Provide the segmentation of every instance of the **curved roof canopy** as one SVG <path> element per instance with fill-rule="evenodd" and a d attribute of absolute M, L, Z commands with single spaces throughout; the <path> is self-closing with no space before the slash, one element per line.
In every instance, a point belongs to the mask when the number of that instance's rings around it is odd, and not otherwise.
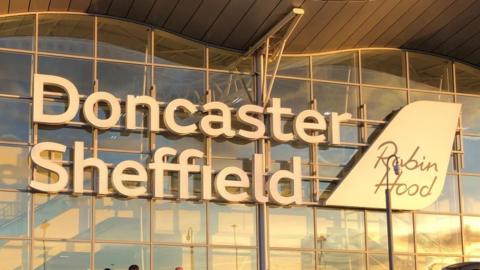
<path fill-rule="evenodd" d="M 0 2 L 0 14 L 43 11 L 60 11 L 83 12 L 129 19 L 135 21 L 152 25 L 161 29 L 217 46 L 242 51 L 246 51 L 295 7 L 302 7 L 306 12 L 289 38 L 285 53 L 313 53 L 363 47 L 391 47 L 425 51 L 465 61 L 480 66 L 480 1 L 472 0 L 338 0 L 113 0 L 6 0 Z"/>

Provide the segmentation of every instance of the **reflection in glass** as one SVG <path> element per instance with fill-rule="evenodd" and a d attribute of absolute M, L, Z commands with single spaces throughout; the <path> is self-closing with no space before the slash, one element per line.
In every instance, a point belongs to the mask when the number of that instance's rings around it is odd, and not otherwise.
<path fill-rule="evenodd" d="M 461 262 L 463 260 L 459 257 L 450 257 L 430 256 L 417 256 L 417 269 L 436 270 L 441 270 L 446 266 L 457 263 Z"/>
<path fill-rule="evenodd" d="M 359 95 L 357 86 L 343 85 L 339 84 L 323 83 L 314 83 L 314 90 L 313 94 L 315 100 L 316 98 L 317 110 L 319 112 L 326 115 L 332 112 L 336 112 L 339 114 L 348 113 L 352 114 L 353 119 L 357 117 L 358 106 L 359 106 L 358 101 Z"/>
<path fill-rule="evenodd" d="M 207 264 L 206 260 L 207 255 L 206 248 L 200 247 L 191 247 L 169 246 L 154 246 L 154 269 L 159 270 L 172 270 L 178 267 L 183 267 L 184 270 L 207 270 Z"/>
<path fill-rule="evenodd" d="M 190 41 L 175 36 L 164 32 L 155 30 L 154 35 L 155 44 L 154 45 L 155 63 L 161 64 L 180 65 L 190 66 L 197 67 L 204 67 L 204 47 L 200 45 Z"/>
<path fill-rule="evenodd" d="M 209 54 L 209 68 L 214 69 L 226 70 L 230 71 L 251 72 L 253 60 L 252 57 L 244 57 L 243 55 L 236 53 L 224 50 L 212 48 L 208 48 Z"/>
<path fill-rule="evenodd" d="M 24 270 L 29 269 L 30 250 L 30 246 L 28 241 L 13 240 L 0 240 L 0 258 L 2 258 L 2 269 L 9 270 Z"/>
<path fill-rule="evenodd" d="M 354 161 L 354 157 L 358 150 L 359 149 L 354 148 L 336 147 L 331 147 L 319 146 L 318 157 L 318 162 L 320 166 L 319 170 L 320 176 L 328 176 L 335 177 L 340 175 L 340 173 L 343 173 L 343 168 L 348 164 Z"/>
<path fill-rule="evenodd" d="M 463 216 L 463 225 L 464 235 L 463 233 L 464 241 L 464 254 L 472 256 L 475 255 L 477 256 L 480 255 L 480 217 L 473 217 Z"/>
<path fill-rule="evenodd" d="M 68 195 L 48 195 L 47 194 L 34 194 L 34 199 L 35 222 L 34 233 L 37 238 L 77 239 L 85 240 L 90 239 L 91 217 L 91 198 L 88 196 L 82 196 L 76 197 Z"/>
<path fill-rule="evenodd" d="M 321 252 L 317 255 L 318 261 L 319 270 L 365 270 L 365 254 L 349 253 L 331 253 Z"/>
<path fill-rule="evenodd" d="M 394 252 L 413 252 L 413 227 L 412 214 L 399 212 L 392 215 Z M 386 252 L 388 246 L 386 218 L 385 212 L 377 212 L 369 211 L 367 214 L 367 246 L 369 250 L 380 250 Z"/>
<path fill-rule="evenodd" d="M 390 86 L 397 87 L 406 87 L 405 53 L 399 50 L 364 50 L 361 52 L 362 62 L 362 83 L 369 84 Z"/>
<path fill-rule="evenodd" d="M 197 136 L 178 136 L 166 133 L 156 134 L 156 148 L 165 147 L 172 147 L 178 151 L 179 153 L 186 149 L 191 149 L 191 148 L 199 150 L 204 152 L 205 145 L 204 147 L 203 137 Z"/>
<path fill-rule="evenodd" d="M 417 214 L 415 219 L 416 227 L 416 251 L 422 253 L 461 253 L 460 222 L 459 216 L 436 215 L 422 214 Z"/>
<path fill-rule="evenodd" d="M 93 61 L 89 60 L 77 59 L 54 57 L 50 57 L 42 56 L 38 58 L 38 73 L 59 76 L 68 80 L 74 84 L 78 91 L 80 95 L 88 95 L 92 93 L 93 87 Z"/>
<path fill-rule="evenodd" d="M 28 182 L 30 174 L 29 167 L 29 148 L 25 146 L 14 146 L 0 145 L 0 188 L 5 189 L 26 189 L 28 186 Z"/>
<path fill-rule="evenodd" d="M 316 79 L 339 81 L 345 82 L 354 83 L 358 82 L 357 73 L 358 75 L 358 54 L 355 50 L 350 52 L 346 52 L 322 55 L 320 56 L 314 56 L 312 60 L 313 70 L 313 78 Z"/>
<path fill-rule="evenodd" d="M 33 13 L 32 15 L 14 16 L 1 17 L 0 22 L 0 47 L 4 48 L 8 48 L 29 50 L 33 50 L 33 39 L 35 28 L 35 16 Z"/>
<path fill-rule="evenodd" d="M 104 161 L 105 163 L 115 165 L 123 161 L 128 160 L 133 160 L 141 163 L 142 164 L 146 164 L 147 159 L 149 155 L 144 155 L 136 153 L 127 153 L 115 151 L 103 151 L 99 150 L 98 153 L 98 158 Z"/>
<path fill-rule="evenodd" d="M 104 149 L 110 149 L 123 150 L 136 151 L 140 152 L 144 151 L 149 148 L 148 141 L 148 133 L 132 132 L 123 130 L 115 130 L 111 129 L 106 131 L 98 131 L 98 147 Z"/>
<path fill-rule="evenodd" d="M 480 132 L 480 112 L 478 108 L 480 108 L 480 97 L 464 96 L 458 95 L 456 102 L 462 104 L 462 109 L 461 107 L 462 112 L 461 117 L 462 115 L 462 127 L 465 132 L 476 132 L 476 133 Z"/>
<path fill-rule="evenodd" d="M 256 208 L 254 205 L 244 204 L 227 204 L 211 203 L 208 205 L 209 209 L 209 243 L 214 244 L 241 246 L 256 246 Z"/>
<path fill-rule="evenodd" d="M 125 100 L 127 95 L 147 95 L 149 94 L 148 90 L 150 86 L 150 71 L 148 67 L 141 65 L 137 65 L 117 63 L 98 62 L 98 69 L 99 91 L 103 91 L 108 92 L 121 99 Z"/>
<path fill-rule="evenodd" d="M 464 165 L 461 169 L 462 172 L 469 172 L 476 173 L 480 172 L 479 159 L 478 153 L 480 153 L 480 137 L 466 136 L 464 134 L 463 138 L 464 158 Z"/>
<path fill-rule="evenodd" d="M 400 109 L 402 106 L 406 105 L 407 101 L 406 92 L 401 90 L 396 90 L 364 87 L 362 90 L 362 95 L 363 101 L 367 106 L 367 118 L 371 120 L 382 120 L 393 111 Z"/>
<path fill-rule="evenodd" d="M 150 250 L 149 246 L 145 245 L 119 244 L 108 244 L 95 244 L 94 265 L 94 270 L 102 270 L 106 268 L 110 268 L 114 270 L 128 269 L 129 266 L 134 264 L 138 265 L 141 270 L 150 269 Z"/>
<path fill-rule="evenodd" d="M 0 236 L 5 236 L 16 237 L 27 236 L 28 232 L 28 225 L 30 222 L 30 206 L 31 194 L 24 192 L 10 192 L 0 191 L 0 209 L 3 209 L 0 212 Z"/>
<path fill-rule="evenodd" d="M 269 245 L 272 247 L 306 248 L 313 248 L 314 233 L 313 214 L 312 208 L 306 207 L 285 208 L 279 207 L 269 207 L 268 212 L 269 218 L 268 216 Z"/>
<path fill-rule="evenodd" d="M 254 103 L 255 95 L 253 88 L 253 83 L 252 76 L 248 75 L 223 73 L 215 72 L 211 72 L 209 75 L 210 90 L 212 91 L 212 101 L 219 101 L 224 103 L 231 107 L 237 108 L 241 106 L 246 104 L 250 104 Z"/>
<path fill-rule="evenodd" d="M 78 270 L 89 269 L 90 265 L 90 259 L 91 247 L 89 243 L 62 242 L 46 241 L 35 241 L 33 249 L 33 270 L 42 270 L 46 269 L 51 270 L 62 270 L 67 269 Z"/>
<path fill-rule="evenodd" d="M 431 90 L 448 91 L 452 91 L 451 67 L 451 63 L 449 60 L 424 54 L 409 52 L 409 66 L 410 84 L 410 88 Z"/>
<path fill-rule="evenodd" d="M 409 95 L 410 97 L 410 103 L 417 101 L 426 100 L 430 101 L 447 102 L 453 102 L 453 95 L 442 94 L 414 91 L 410 91 Z"/>
<path fill-rule="evenodd" d="M 11 53 L 7 52 L 0 52 L 0 94 L 6 94 L 24 96 L 30 96 L 31 77 L 32 63 L 32 56 L 28 54 Z"/>
<path fill-rule="evenodd" d="M 462 198 L 463 212 L 465 213 L 476 214 L 480 213 L 480 199 L 479 195 L 480 189 L 480 176 L 471 176 L 461 175 L 461 186 Z"/>
<path fill-rule="evenodd" d="M 239 249 L 215 248 L 210 250 L 209 255 L 209 262 L 210 266 L 209 269 L 214 270 L 223 270 L 228 269 L 237 270 L 253 270 L 257 269 L 257 257 L 255 249 Z"/>
<path fill-rule="evenodd" d="M 70 15 L 67 17 L 62 14 L 39 14 L 38 37 L 38 47 L 39 51 L 59 53 L 78 55 L 91 56 L 93 55 L 94 26 L 94 16 L 74 15 Z"/>
<path fill-rule="evenodd" d="M 305 78 L 309 76 L 309 57 L 296 56 L 294 57 L 282 56 L 281 60 L 279 65 L 277 74 L 280 75 L 290 76 L 297 77 L 303 77 Z M 275 66 L 277 62 L 277 59 L 270 62 L 268 68 L 269 74 L 273 73 Z"/>
<path fill-rule="evenodd" d="M 205 73 L 202 71 L 171 68 L 155 68 L 155 83 L 157 99 L 164 102 L 169 102 L 175 99 L 180 98 L 188 99 L 195 104 L 202 104 L 204 101 L 204 81 Z"/>
<path fill-rule="evenodd" d="M 315 255 L 311 252 L 286 251 L 270 250 L 269 264 L 270 270 L 282 270 L 286 269 L 305 270 L 315 270 Z"/>
<path fill-rule="evenodd" d="M 454 213 L 459 211 L 459 201 L 458 184 L 457 177 L 452 175 L 447 175 L 445 181 L 442 192 L 435 202 L 428 207 L 422 210 L 424 211 L 441 212 L 450 212 Z"/>
<path fill-rule="evenodd" d="M 459 63 L 455 63 L 455 73 L 456 91 L 460 93 L 479 94 L 480 88 L 480 69 L 464 64 Z"/>
<path fill-rule="evenodd" d="M 195 203 L 187 201 L 182 202 L 168 201 L 156 201 L 153 212 L 153 241 L 172 243 L 197 244 L 197 243 L 204 244 L 206 241 L 206 208 L 204 203 Z"/>
<path fill-rule="evenodd" d="M 252 141 L 239 139 L 233 139 L 217 138 L 212 141 L 212 153 L 213 159 L 212 164 L 214 170 L 220 170 L 226 167 L 231 166 L 236 166 L 242 168 L 246 171 L 251 171 L 252 156 L 254 155 L 255 144 Z"/>
<path fill-rule="evenodd" d="M 96 239 L 101 240 L 120 240 L 143 241 L 148 241 L 150 235 L 149 231 L 150 225 L 149 201 L 145 199 L 123 199 L 106 197 L 96 199 L 95 222 L 95 229 Z"/>
<path fill-rule="evenodd" d="M 317 214 L 316 216 L 317 220 L 317 246 L 321 249 L 352 249 L 356 250 L 360 249 L 364 249 L 364 215 L 362 211 L 338 209 L 316 208 Z"/>
<path fill-rule="evenodd" d="M 135 24 L 119 20 L 100 17 L 98 19 L 98 57 L 133 61 L 146 62 L 146 56 L 148 52 L 148 36 L 150 32 L 150 29 L 139 24 Z"/>
<path fill-rule="evenodd" d="M 73 152 L 74 142 L 77 141 L 84 142 L 84 147 L 88 148 L 92 147 L 92 132 L 90 128 L 81 127 L 65 126 L 58 126 L 46 125 L 38 124 L 38 133 L 37 138 L 38 142 L 54 142 L 62 144 L 67 147 L 65 154 L 57 154 L 63 156 L 63 160 L 72 160 L 73 156 Z M 91 155 L 89 150 L 85 150 L 85 156 L 91 156 Z"/>
<path fill-rule="evenodd" d="M 368 257 L 368 269 L 371 270 L 388 270 L 389 266 L 388 257 L 386 254 L 370 254 Z M 394 268 L 398 270 L 410 270 L 415 269 L 415 261 L 413 256 L 397 255 L 395 256 L 394 257 Z"/>
<path fill-rule="evenodd" d="M 301 80 L 293 80 L 276 78 L 272 90 L 271 97 L 281 99 L 281 106 L 285 108 L 291 108 L 293 113 L 298 113 L 301 111 L 308 109 L 309 99 L 309 82 Z"/>

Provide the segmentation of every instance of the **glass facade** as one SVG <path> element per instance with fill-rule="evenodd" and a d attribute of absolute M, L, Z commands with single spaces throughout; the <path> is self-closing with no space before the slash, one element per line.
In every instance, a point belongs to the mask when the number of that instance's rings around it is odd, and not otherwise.
<path fill-rule="evenodd" d="M 83 98 L 96 91 L 107 91 L 122 99 L 128 94 L 153 96 L 163 105 L 176 98 L 186 98 L 197 104 L 219 100 L 233 108 L 256 102 L 254 59 L 193 43 L 149 27 L 113 19 L 93 16 L 38 13 L 0 18 L 0 74 L 0 247 L 1 269 L 124 269 L 135 263 L 142 269 L 173 269 L 179 265 L 186 269 L 257 269 L 259 261 L 268 260 L 271 269 L 317 269 L 328 270 L 387 269 L 385 212 L 368 209 L 343 209 L 320 206 L 345 173 L 345 168 L 361 154 L 385 124 L 390 113 L 413 101 L 432 100 L 463 103 L 461 126 L 457 133 L 446 183 L 442 194 L 434 204 L 423 210 L 394 213 L 394 248 L 396 269 L 428 269 L 480 256 L 480 107 L 480 71 L 476 68 L 439 57 L 393 49 L 362 49 L 305 56 L 286 55 L 282 59 L 272 89 L 272 97 L 282 98 L 282 106 L 291 107 L 296 111 L 315 109 L 322 113 L 350 112 L 354 119 L 342 125 L 342 144 L 334 147 L 298 143 L 281 144 L 268 137 L 255 142 L 238 139 L 212 138 L 198 134 L 180 137 L 170 134 L 163 128 L 159 133 L 147 132 L 147 122 L 139 112 L 138 131 L 126 131 L 124 120 L 111 130 L 99 130 L 88 126 L 80 113 L 73 121 L 61 126 L 31 124 L 32 78 L 34 73 L 57 75 L 72 80 Z M 56 174 L 32 166 L 28 154 L 33 144 L 45 141 L 58 142 L 71 147 L 74 141 L 85 141 L 85 156 L 98 156 L 111 166 L 129 158 L 146 165 L 156 147 L 169 146 L 177 149 L 196 148 L 206 152 L 203 162 L 212 166 L 215 172 L 227 166 L 238 166 L 251 173 L 251 155 L 265 148 L 267 167 L 272 171 L 288 167 L 291 156 L 302 156 L 302 171 L 304 206 L 280 207 L 271 204 L 264 208 L 253 203 L 237 204 L 226 203 L 217 199 L 207 202 L 199 200 L 200 186 L 197 176 L 191 177 L 191 200 L 179 201 L 173 199 L 178 193 L 178 175 L 170 172 L 166 177 L 165 193 L 172 197 L 161 200 L 146 198 L 127 199 L 115 196 L 98 197 L 92 192 L 97 176 L 95 171 L 85 170 L 85 188 L 88 194 L 72 197 L 70 188 L 54 195 L 35 193 L 27 187 L 32 174 L 45 181 L 55 181 Z M 65 96 L 53 89 L 48 89 L 47 110 L 62 111 L 65 107 Z M 63 155 L 48 153 L 49 157 L 68 169 L 72 167 L 72 149 Z M 291 129 L 292 117 L 283 118 L 285 130 Z M 100 115 L 107 117 L 109 111 L 99 106 Z M 288 194 L 290 185 L 281 185 L 282 192 Z M 264 259 L 260 247 L 266 245 L 268 251 Z M 18 27 L 17 31 L 5 31 L 13 27 Z M 267 81 L 273 77 L 267 71 Z"/>

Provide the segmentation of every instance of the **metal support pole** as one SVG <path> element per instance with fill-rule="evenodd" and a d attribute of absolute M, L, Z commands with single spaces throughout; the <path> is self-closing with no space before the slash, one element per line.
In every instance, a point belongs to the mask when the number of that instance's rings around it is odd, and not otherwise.
<path fill-rule="evenodd" d="M 390 161 L 393 157 L 394 161 L 393 165 L 394 167 L 395 175 L 398 175 L 399 173 L 398 157 L 396 155 L 392 155 L 388 157 L 386 167 L 386 187 L 385 191 L 386 205 L 387 230 L 388 246 L 388 251 L 389 269 L 394 270 L 393 246 L 393 240 L 392 217 L 391 194 L 390 190 L 389 181 Z"/>

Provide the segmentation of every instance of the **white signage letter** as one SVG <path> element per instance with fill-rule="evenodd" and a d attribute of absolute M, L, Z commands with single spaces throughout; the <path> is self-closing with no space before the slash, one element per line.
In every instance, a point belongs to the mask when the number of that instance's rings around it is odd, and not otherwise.
<path fill-rule="evenodd" d="M 116 125 L 121 115 L 121 109 L 120 104 L 116 97 L 109 93 L 105 92 L 95 92 L 86 98 L 83 108 L 83 113 L 86 120 L 92 125 L 100 129 L 108 129 Z M 109 108 L 110 116 L 106 119 L 99 119 L 95 113 L 94 106 L 101 101 L 105 102 Z"/>
<path fill-rule="evenodd" d="M 195 124 L 192 124 L 184 126 L 178 124 L 175 119 L 175 111 L 179 108 L 181 108 L 190 115 L 194 114 L 197 110 L 197 107 L 190 101 L 186 99 L 176 99 L 170 102 L 169 102 L 165 109 L 164 114 L 164 122 L 166 127 L 172 132 L 176 134 L 183 135 L 189 134 L 195 132 L 197 128 Z"/>
<path fill-rule="evenodd" d="M 203 110 L 211 113 L 206 115 L 200 120 L 199 127 L 201 131 L 205 134 L 209 136 L 216 137 L 222 135 L 229 138 L 235 136 L 235 131 L 231 127 L 231 110 L 226 104 L 219 102 L 209 102 L 203 106 Z M 213 127 L 212 124 L 217 124 L 221 127 Z M 212 113 L 213 112 L 220 112 L 220 115 Z"/>
<path fill-rule="evenodd" d="M 120 193 L 128 197 L 135 197 L 146 194 L 146 188 L 143 184 L 137 187 L 126 187 L 123 181 L 133 182 L 137 182 L 141 183 L 143 182 L 147 182 L 148 178 L 146 171 L 143 165 L 138 162 L 131 160 L 127 160 L 121 162 L 114 167 L 112 174 L 112 184 L 115 189 Z M 137 174 L 132 174 L 124 173 L 125 170 L 136 171 Z"/>
<path fill-rule="evenodd" d="M 292 112 L 291 108 L 281 108 L 281 102 L 279 98 L 272 98 L 271 102 L 271 106 L 267 108 L 267 113 L 271 114 L 270 132 L 272 137 L 277 141 L 284 142 L 292 141 L 294 139 L 294 135 L 291 133 L 284 133 L 282 129 L 282 115 L 287 114 L 291 114 Z"/>
<path fill-rule="evenodd" d="M 58 175 L 58 181 L 55 183 L 44 183 L 35 179 L 35 174 L 32 180 L 29 185 L 32 188 L 44 192 L 55 193 L 65 189 L 68 183 L 68 174 L 66 169 L 50 160 L 45 159 L 40 155 L 44 151 L 55 151 L 59 152 L 64 153 L 66 149 L 66 146 L 61 144 L 50 142 L 43 142 L 37 144 L 33 146 L 30 154 L 32 159 L 33 163 L 41 167 L 51 171 Z"/>
<path fill-rule="evenodd" d="M 339 115 L 335 112 L 331 112 L 328 116 L 328 140 L 330 144 L 336 145 L 341 143 L 340 134 L 340 123 L 343 122 L 347 121 L 353 117 L 350 113 L 346 113 Z"/>
<path fill-rule="evenodd" d="M 237 202 L 244 201 L 248 199 L 248 194 L 245 190 L 235 194 L 231 193 L 227 190 L 228 187 L 239 188 L 243 188 L 245 189 L 249 187 L 249 178 L 245 171 L 237 167 L 227 167 L 218 172 L 215 178 L 215 189 L 218 194 L 224 199 L 230 202 Z M 237 180 L 227 180 L 227 176 L 234 175 L 239 179 Z"/>
<path fill-rule="evenodd" d="M 298 138 L 302 140 L 307 143 L 316 144 L 320 143 L 325 142 L 325 135 L 321 134 L 315 134 L 311 135 L 307 133 L 307 129 L 311 132 L 320 131 L 324 131 L 327 126 L 325 119 L 319 112 L 312 110 L 304 110 L 295 117 L 293 125 L 294 129 L 294 132 Z M 310 118 L 314 122 L 307 122 Z"/>
<path fill-rule="evenodd" d="M 106 195 L 108 192 L 108 169 L 106 164 L 100 159 L 91 157 L 91 158 L 84 159 L 84 142 L 75 141 L 74 144 L 74 155 L 73 178 L 73 193 L 80 194 L 84 192 L 84 169 L 88 167 L 92 167 L 97 169 L 98 175 L 98 180 L 97 184 L 95 188 L 98 195 Z"/>
<path fill-rule="evenodd" d="M 244 138 L 252 140 L 256 140 L 262 138 L 265 133 L 265 126 L 264 122 L 256 117 L 249 115 L 249 113 L 256 114 L 262 114 L 264 109 L 260 106 L 249 104 L 248 105 L 244 105 L 239 108 L 236 115 L 237 120 L 242 123 L 251 126 L 255 127 L 255 131 L 252 131 L 241 129 L 237 131 L 238 135 Z"/>
<path fill-rule="evenodd" d="M 270 197 L 272 201 L 278 204 L 284 205 L 295 204 L 302 204 L 302 200 L 301 165 L 301 158 L 296 156 L 292 158 L 292 172 L 285 170 L 280 170 L 275 172 L 270 178 L 268 184 L 268 189 Z M 293 193 L 289 196 L 284 196 L 279 192 L 278 188 L 279 182 L 283 179 L 290 179 L 291 183 L 293 187 Z"/>
<path fill-rule="evenodd" d="M 126 128 L 132 130 L 136 130 L 136 109 L 139 104 L 144 105 L 148 108 L 149 126 L 150 131 L 156 132 L 160 130 L 159 110 L 159 106 L 154 98 L 149 96 L 138 96 L 136 97 L 132 95 L 128 95 L 126 105 Z"/>

